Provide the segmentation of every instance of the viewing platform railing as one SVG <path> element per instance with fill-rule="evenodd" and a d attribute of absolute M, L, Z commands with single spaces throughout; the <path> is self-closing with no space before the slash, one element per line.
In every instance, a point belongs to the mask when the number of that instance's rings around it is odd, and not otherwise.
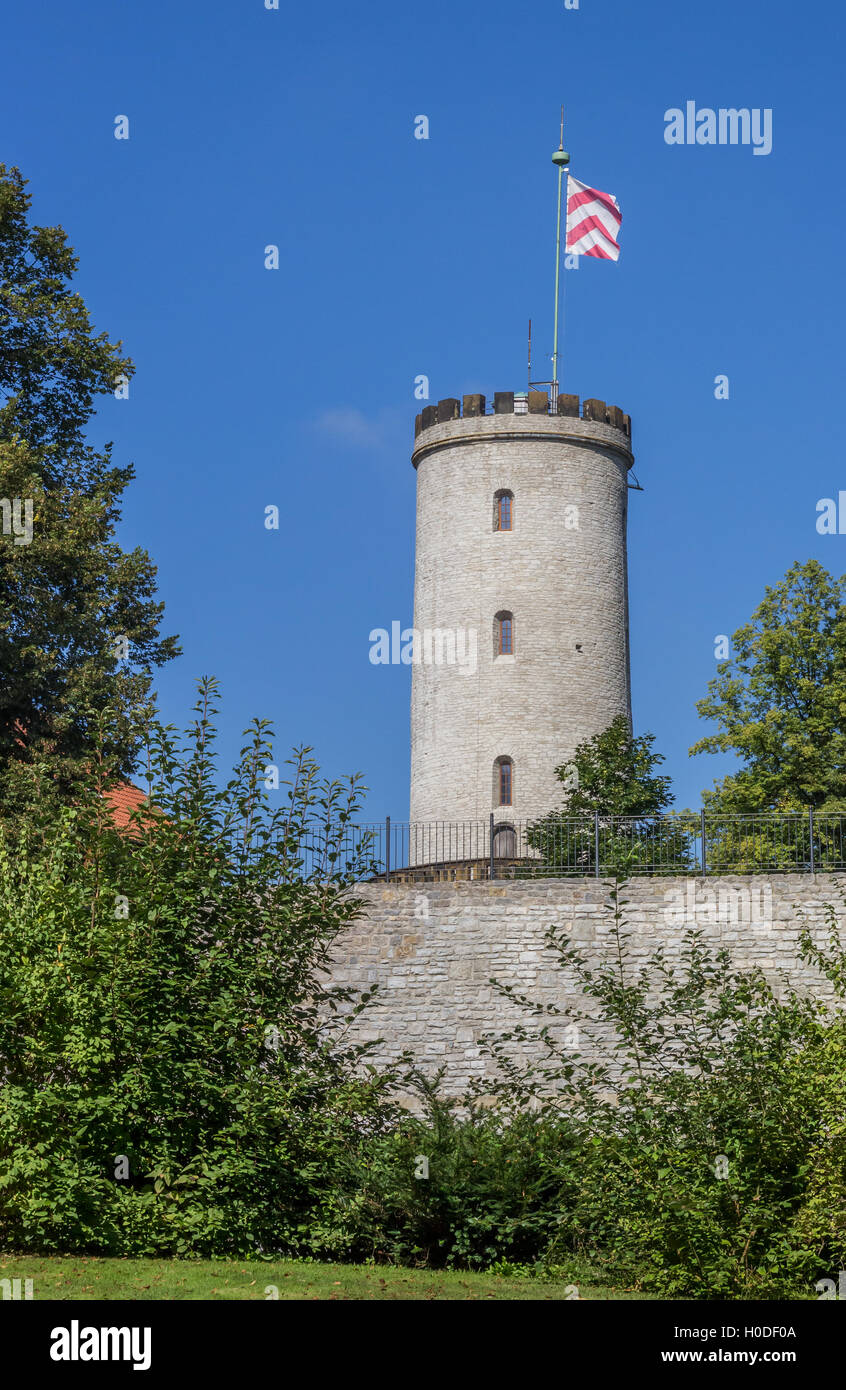
<path fill-rule="evenodd" d="M 511 820 L 503 811 L 484 821 L 411 823 L 391 821 L 346 827 L 334 850 L 333 872 L 348 874 L 360 881 L 413 882 L 584 877 L 710 875 L 770 873 L 846 872 L 846 816 L 809 812 L 742 816 L 703 812 L 650 817 L 556 816 L 533 822 Z M 320 872 L 320 856 L 326 852 L 323 843 L 306 846 L 308 872 Z"/>

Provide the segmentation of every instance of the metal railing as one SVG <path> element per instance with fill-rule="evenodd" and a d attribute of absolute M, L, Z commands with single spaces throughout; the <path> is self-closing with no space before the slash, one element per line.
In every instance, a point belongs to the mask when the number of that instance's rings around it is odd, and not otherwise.
<path fill-rule="evenodd" d="M 651 817 L 553 816 L 534 822 L 512 820 L 501 812 L 485 821 L 410 823 L 392 821 L 345 827 L 339 846 L 338 866 L 348 865 L 355 879 L 412 882 L 537 878 L 687 875 L 695 876 L 784 872 L 805 873 L 846 871 L 846 816 L 805 813 L 753 815 L 728 815 L 704 812 Z M 309 867 L 319 847 L 304 847 Z"/>

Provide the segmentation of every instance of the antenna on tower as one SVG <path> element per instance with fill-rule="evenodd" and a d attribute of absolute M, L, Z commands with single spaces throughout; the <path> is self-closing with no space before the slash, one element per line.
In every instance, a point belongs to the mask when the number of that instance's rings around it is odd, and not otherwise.
<path fill-rule="evenodd" d="M 530 317 L 529 321 L 528 338 L 528 389 L 531 390 L 532 383 L 531 379 L 532 371 L 532 321 Z"/>

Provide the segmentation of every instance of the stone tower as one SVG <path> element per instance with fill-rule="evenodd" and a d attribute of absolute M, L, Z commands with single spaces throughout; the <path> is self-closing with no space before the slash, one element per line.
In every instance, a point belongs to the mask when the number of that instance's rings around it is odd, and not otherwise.
<path fill-rule="evenodd" d="M 580 418 L 578 397 L 560 394 L 554 415 L 546 392 L 496 393 L 492 414 L 481 395 L 444 399 L 417 416 L 413 460 L 417 475 L 417 507 L 412 704 L 411 822 L 487 822 L 492 811 L 499 830 L 560 807 L 563 789 L 553 773 L 581 741 L 603 730 L 616 716 L 630 714 L 626 530 L 629 469 L 633 462 L 630 419 L 617 407 L 586 399 Z"/>

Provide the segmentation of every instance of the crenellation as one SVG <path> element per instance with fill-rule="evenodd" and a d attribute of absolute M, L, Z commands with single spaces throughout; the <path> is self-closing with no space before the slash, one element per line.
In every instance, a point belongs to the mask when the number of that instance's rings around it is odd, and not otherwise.
<path fill-rule="evenodd" d="M 533 389 L 523 393 L 496 392 L 494 396 L 493 415 L 529 414 L 534 416 L 553 415 L 576 419 L 580 417 L 580 399 L 578 395 L 564 393 L 558 394 L 556 407 L 553 411 L 551 398 L 546 390 Z M 485 394 L 464 394 L 463 399 L 445 397 L 435 405 L 426 407 L 415 418 L 415 438 L 423 431 L 435 425 L 457 420 L 485 417 L 487 413 Z M 587 397 L 582 406 L 582 419 L 608 425 L 631 437 L 631 417 L 616 406 L 609 406 L 602 400 Z"/>
<path fill-rule="evenodd" d="M 586 420 L 591 420 L 602 423 L 608 423 L 607 419 L 608 409 L 604 401 L 591 398 L 587 398 L 583 404 L 583 418 Z"/>

